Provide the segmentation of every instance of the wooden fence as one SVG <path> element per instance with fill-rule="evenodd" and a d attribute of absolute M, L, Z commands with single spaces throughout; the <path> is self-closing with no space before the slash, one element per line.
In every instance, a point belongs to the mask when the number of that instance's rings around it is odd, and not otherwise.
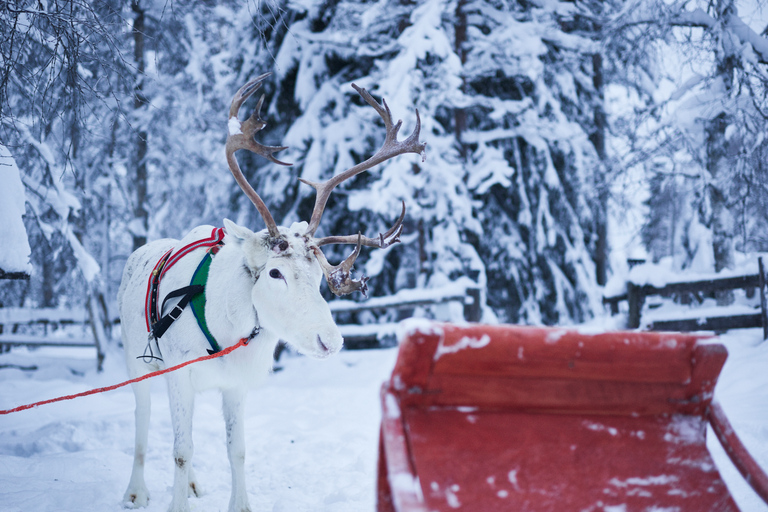
<path fill-rule="evenodd" d="M 25 272 L 7 272 L 0 267 L 0 280 L 30 280 L 30 275 Z"/>
<path fill-rule="evenodd" d="M 104 356 L 104 347 L 98 342 L 99 336 L 92 332 L 91 316 L 88 309 L 24 308 L 0 308 L 0 347 L 23 346 L 92 347 L 96 349 L 97 364 L 100 369 Z M 443 288 L 428 290 L 403 290 L 391 296 L 372 298 L 363 302 L 357 302 L 350 300 L 338 300 L 329 302 L 332 313 L 337 317 L 347 314 L 351 316 L 366 311 L 381 310 L 404 311 L 458 302 L 463 308 L 463 316 L 466 321 L 475 322 L 479 321 L 481 316 L 480 289 L 473 286 L 450 285 Z M 339 322 L 339 326 L 345 339 L 346 348 L 368 348 L 381 346 L 381 340 L 395 335 L 397 323 L 359 325 Z M 75 333 L 70 332 L 65 336 L 53 336 L 52 332 L 66 326 L 85 326 L 85 332 Z M 33 334 L 16 332 L 20 326 L 34 326 L 41 327 L 42 333 Z"/>
<path fill-rule="evenodd" d="M 409 310 L 452 303 L 457 303 L 463 306 L 463 319 L 469 322 L 479 322 L 482 314 L 480 302 L 481 290 L 475 286 L 462 286 L 450 285 L 446 287 L 429 290 L 402 290 L 391 296 L 372 298 L 363 302 L 357 302 L 350 300 L 336 300 L 329 303 L 332 312 L 337 319 L 344 313 L 352 314 L 375 310 L 380 311 L 384 310 L 401 311 L 410 316 Z M 364 325 L 344 323 L 337 321 L 347 348 L 370 348 L 388 344 L 385 340 L 393 340 L 397 326 L 396 322 L 381 324 L 368 324 Z M 454 320 L 447 318 L 443 320 Z"/>
<path fill-rule="evenodd" d="M 89 309 L 29 308 L 11 308 L 0 308 L 0 348 L 7 346 L 33 346 L 78 347 L 92 347 L 96 350 L 97 368 L 101 370 L 104 357 L 104 348 L 98 339 L 103 337 L 94 332 L 94 327 Z M 70 332 L 60 336 L 52 336 L 50 332 L 66 326 L 82 326 L 85 333 L 76 333 L 73 337 Z M 43 333 L 39 334 L 20 333 L 16 332 L 19 326 L 34 326 L 41 326 Z"/>
<path fill-rule="evenodd" d="M 656 321 L 649 325 L 650 330 L 692 331 L 703 330 L 723 331 L 736 328 L 762 327 L 764 339 L 768 339 L 768 309 L 766 303 L 766 276 L 762 258 L 758 258 L 758 274 L 685 282 L 669 283 L 662 287 L 657 287 L 647 284 L 642 285 L 626 282 L 626 293 L 611 297 L 603 297 L 603 305 L 609 305 L 612 314 L 618 314 L 620 301 L 628 301 L 628 314 L 627 327 L 633 329 L 640 327 L 642 310 L 647 297 L 656 295 L 664 297 L 676 296 L 681 297 L 699 296 L 738 289 L 759 290 L 761 309 L 760 313 L 736 315 L 707 317 L 702 319 L 691 318 L 687 319 Z"/>

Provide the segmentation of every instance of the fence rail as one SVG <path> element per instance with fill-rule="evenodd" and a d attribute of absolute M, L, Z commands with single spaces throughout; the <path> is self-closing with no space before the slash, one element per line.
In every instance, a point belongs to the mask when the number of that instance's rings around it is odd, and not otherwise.
<path fill-rule="evenodd" d="M 29 280 L 30 276 L 28 273 L 19 271 L 20 272 L 7 272 L 0 267 L 0 279 L 11 280 Z"/>
<path fill-rule="evenodd" d="M 363 302 L 357 302 L 350 300 L 337 300 L 329 302 L 332 313 L 336 315 L 343 313 L 354 313 L 375 310 L 400 310 L 454 303 L 462 304 L 464 320 L 471 322 L 479 322 L 481 317 L 481 290 L 473 284 L 464 286 L 454 284 L 441 288 L 428 290 L 412 289 L 401 290 L 394 295 L 383 297 L 375 297 Z M 345 340 L 345 345 L 349 348 L 369 348 L 379 346 L 381 337 L 394 337 L 397 323 L 373 324 L 360 325 L 356 324 L 346 324 L 337 322 Z"/>
<path fill-rule="evenodd" d="M 96 349 L 97 367 L 100 371 L 104 356 L 104 351 L 95 333 L 88 310 L 81 308 L 66 309 L 52 308 L 27 308 L 9 307 L 0 309 L 0 348 L 7 346 L 27 346 L 36 347 L 43 346 L 66 347 L 92 347 Z M 91 331 L 90 335 L 70 337 L 49 336 L 48 331 L 50 325 L 56 326 L 71 325 L 89 325 Z M 35 324 L 44 326 L 44 334 L 37 334 L 10 332 L 18 326 Z"/>
<path fill-rule="evenodd" d="M 97 347 L 93 338 L 53 338 L 49 336 L 42 335 L 12 334 L 0 334 L 0 345 L 17 346 L 44 346 L 67 347 Z"/>
<path fill-rule="evenodd" d="M 41 308 L 37 309 L 10 307 L 0 309 L 0 346 L 48 346 L 71 347 L 96 347 L 98 361 L 103 360 L 103 351 L 95 336 L 63 337 L 48 336 L 48 326 L 75 325 L 91 325 L 89 311 L 83 308 L 64 309 L 54 308 Z M 392 296 L 372 298 L 363 302 L 348 300 L 337 300 L 329 302 L 331 312 L 335 315 L 377 310 L 400 310 L 454 303 L 462 304 L 464 320 L 471 322 L 479 322 L 481 315 L 481 290 L 471 283 L 459 284 L 428 290 L 402 290 Z M 338 323 L 348 348 L 367 348 L 379 346 L 381 337 L 393 337 L 398 323 L 372 324 L 365 325 Z M 45 335 L 8 332 L 16 325 L 44 325 Z"/>
<path fill-rule="evenodd" d="M 30 308 L 8 307 L 6 308 L 0 308 L 0 324 L 27 324 L 31 323 L 54 324 L 79 324 L 88 322 L 88 312 L 83 308 L 62 309 L 58 308 Z"/>
<path fill-rule="evenodd" d="M 709 317 L 697 319 L 658 320 L 649 325 L 650 330 L 675 330 L 684 331 L 707 330 L 721 331 L 738 328 L 763 327 L 763 338 L 768 340 L 768 308 L 766 304 L 766 276 L 762 258 L 758 258 L 758 273 L 746 275 L 694 281 L 669 283 L 661 287 L 645 284 L 641 285 L 630 282 L 626 282 L 626 293 L 603 298 L 603 305 L 609 305 L 612 314 L 618 314 L 620 302 L 627 301 L 628 305 L 627 327 L 633 329 L 640 327 L 643 307 L 647 296 L 667 296 L 689 294 L 693 295 L 714 293 L 739 289 L 758 289 L 760 294 L 761 309 L 760 313 Z"/>

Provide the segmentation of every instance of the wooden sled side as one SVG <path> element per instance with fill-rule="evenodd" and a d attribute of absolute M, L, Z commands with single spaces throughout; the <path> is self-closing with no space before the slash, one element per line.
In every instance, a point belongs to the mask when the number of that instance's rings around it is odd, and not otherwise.
<path fill-rule="evenodd" d="M 721 512 L 738 510 L 706 449 L 706 427 L 714 387 L 727 354 L 723 345 L 689 334 L 621 332 L 590 335 L 571 330 L 506 326 L 457 326 L 434 324 L 411 331 L 403 341 L 391 379 L 383 386 L 378 499 L 378 512 L 528 510 L 533 511 L 666 509 Z"/>

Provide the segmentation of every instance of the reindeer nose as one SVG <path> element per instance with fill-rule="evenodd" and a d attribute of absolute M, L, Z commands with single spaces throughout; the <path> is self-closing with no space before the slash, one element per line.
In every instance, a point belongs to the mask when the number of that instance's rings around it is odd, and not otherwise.
<path fill-rule="evenodd" d="M 317 335 L 317 343 L 323 354 L 329 354 L 331 351 L 325 343 L 324 344 L 320 336 L 321 335 Z"/>

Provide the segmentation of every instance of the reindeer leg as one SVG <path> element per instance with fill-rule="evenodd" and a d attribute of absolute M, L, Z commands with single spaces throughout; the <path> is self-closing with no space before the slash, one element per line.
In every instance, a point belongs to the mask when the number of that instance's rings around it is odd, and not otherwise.
<path fill-rule="evenodd" d="M 203 495 L 202 489 L 198 483 L 195 474 L 194 469 L 190 464 L 189 471 L 189 483 L 188 496 L 199 497 Z"/>
<path fill-rule="evenodd" d="M 149 499 L 149 494 L 144 477 L 144 468 L 146 455 L 150 414 L 150 381 L 143 381 L 132 384 L 136 402 L 135 417 L 136 430 L 135 435 L 134 463 L 129 484 L 123 498 L 124 503 L 126 507 L 147 507 Z"/>
<path fill-rule="evenodd" d="M 190 477 L 191 461 L 193 453 L 192 424 L 194 405 L 194 392 L 190 384 L 188 372 L 176 372 L 167 377 L 170 406 L 174 435 L 174 445 L 173 452 L 175 469 L 172 501 L 168 512 L 189 512 L 188 496 L 190 488 Z"/>
<path fill-rule="evenodd" d="M 245 392 L 239 389 L 228 389 L 222 391 L 223 410 L 226 427 L 228 457 L 230 462 L 232 478 L 232 492 L 228 512 L 251 512 L 250 508 L 245 483 L 244 463 L 245 459 L 245 445 L 244 424 L 243 420 Z"/>

